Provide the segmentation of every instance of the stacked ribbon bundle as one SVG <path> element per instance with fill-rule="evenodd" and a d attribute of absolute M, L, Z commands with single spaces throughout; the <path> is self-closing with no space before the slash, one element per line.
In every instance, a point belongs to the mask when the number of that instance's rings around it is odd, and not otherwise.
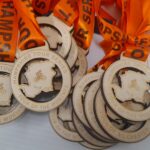
<path fill-rule="evenodd" d="M 110 147 L 120 142 L 134 143 L 142 140 L 150 135 L 150 71 L 147 60 L 150 48 L 150 20 L 148 15 L 150 6 L 149 0 L 144 0 L 140 1 L 134 0 L 2 0 L 0 3 L 0 61 L 0 125 L 14 120 L 21 115 L 28 109 L 37 112 L 49 112 L 50 122 L 56 132 L 63 138 L 74 142 L 78 142 L 85 147 L 92 149 L 102 149 Z M 105 53 L 105 57 L 101 60 L 92 68 L 87 71 L 87 63 L 86 56 L 88 53 L 94 33 L 94 26 L 97 26 L 100 34 L 104 39 L 100 44 Z M 113 16 L 108 10 L 113 9 L 118 13 Z"/>

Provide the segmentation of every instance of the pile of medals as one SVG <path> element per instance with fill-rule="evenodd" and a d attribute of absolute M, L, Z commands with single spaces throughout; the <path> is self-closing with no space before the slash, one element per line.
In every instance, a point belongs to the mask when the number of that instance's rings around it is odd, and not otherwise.
<path fill-rule="evenodd" d="M 73 92 L 73 97 L 69 97 L 67 101 L 60 107 L 56 110 L 50 111 L 50 121 L 53 127 L 58 134 L 65 139 L 70 140 L 68 141 L 78 142 L 82 145 L 91 149 L 102 149 L 110 147 L 118 143 L 118 142 L 133 143 L 138 142 L 144 139 L 150 135 L 150 119 L 149 121 L 150 111 L 149 105 L 150 99 L 150 94 L 148 90 L 150 89 L 150 69 L 143 63 L 139 61 L 124 57 L 112 65 L 104 72 L 104 70 L 100 69 L 96 72 L 85 75 L 77 84 Z"/>
<path fill-rule="evenodd" d="M 137 0 L 125 0 L 114 2 L 114 0 L 103 0 L 103 4 L 112 4 L 123 10 L 121 19 L 116 21 L 112 16 L 101 8 L 101 1 L 92 0 L 88 1 L 78 0 L 78 2 L 74 0 L 33 0 L 32 3 L 28 0 L 2 0 L 0 3 L 1 20 L 0 21 L 0 36 L 2 45 L 0 53 L 0 125 L 14 120 L 20 116 L 28 109 L 37 112 L 48 112 L 50 123 L 58 135 L 67 140 L 80 143 L 84 147 L 97 150 L 108 148 L 120 142 L 129 143 L 133 143 L 141 141 L 150 135 L 150 70 L 148 66 L 145 62 L 149 54 L 149 19 L 143 19 L 143 11 L 138 20 L 132 16 L 142 5 L 145 14 L 149 11 L 150 3 L 146 0 L 137 3 Z M 105 53 L 105 57 L 89 71 L 87 71 L 88 66 L 86 56 L 93 36 L 95 19 L 95 12 L 97 16 L 99 33 L 105 38 L 102 44 Z M 36 18 L 33 12 L 33 6 L 36 13 Z M 134 4 L 135 10 L 130 8 Z M 142 26 L 135 26 L 139 24 Z"/>
<path fill-rule="evenodd" d="M 49 115 L 51 125 L 54 129 L 58 135 L 67 140 L 73 142 L 77 142 L 83 146 L 92 149 L 105 149 L 115 145 L 120 142 L 127 143 L 133 143 L 138 142 L 144 139 L 150 135 L 150 89 L 150 70 L 148 66 L 145 62 L 139 61 L 146 56 L 149 51 L 145 52 L 142 47 L 136 46 L 140 49 L 134 49 L 135 47 L 130 48 L 125 51 L 121 50 L 119 54 L 116 52 L 120 50 L 118 47 L 122 44 L 118 43 L 121 39 L 122 31 L 112 26 L 103 18 L 99 15 L 98 20 L 99 30 L 103 37 L 107 39 L 103 44 L 107 46 L 111 49 L 109 54 L 108 48 L 105 58 L 93 68 L 91 73 L 89 73 L 82 78 L 76 85 L 72 93 L 68 98 L 68 99 L 63 105 L 56 109 L 51 111 Z M 113 47 L 109 46 L 108 40 L 112 40 L 114 38 L 118 38 L 117 42 L 114 39 Z M 142 42 L 142 38 L 137 39 L 137 43 Z M 116 59 L 111 59 L 112 56 Z M 106 49 L 104 46 L 104 50 Z"/>
<path fill-rule="evenodd" d="M 0 59 L 2 60 L 0 63 L 0 99 L 0 113 L 1 111 L 0 120 L 0 124 L 8 123 L 8 122 L 12 121 L 23 114 L 27 108 L 28 109 L 37 112 L 48 112 L 51 110 L 55 109 L 64 103 L 74 87 L 79 80 L 86 74 L 87 70 L 87 62 L 85 53 L 83 49 L 78 46 L 72 34 L 73 27 L 65 24 L 52 13 L 47 16 L 43 16 L 35 17 L 32 5 L 30 1 L 5 0 L 0 3 L 3 20 L 0 23 L 0 30 L 4 31 L 3 39 L 7 40 L 5 36 L 9 35 L 6 31 L 11 29 L 11 34 L 10 43 L 11 49 L 5 53 L 5 48 L 10 48 L 4 43 L 7 41 L 1 41 L 4 45 Z M 8 20 L 10 22 L 8 26 L 7 25 Z M 19 39 L 17 38 L 19 33 Z M 4 24 L 6 26 L 4 29 Z"/>

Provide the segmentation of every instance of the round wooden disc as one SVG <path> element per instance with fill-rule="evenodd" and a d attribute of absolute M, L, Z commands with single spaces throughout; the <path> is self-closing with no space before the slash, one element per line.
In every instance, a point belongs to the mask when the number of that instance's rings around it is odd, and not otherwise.
<path fill-rule="evenodd" d="M 103 71 L 101 70 L 98 71 L 100 72 L 95 72 L 85 75 L 76 85 L 73 92 L 73 107 L 76 114 L 82 123 L 88 127 L 89 127 L 89 125 L 85 117 L 85 116 L 83 108 L 83 104 L 84 98 L 83 100 L 82 95 L 84 91 L 88 86 L 91 83 L 99 79 L 100 79 L 101 75 L 102 77 Z"/>
<path fill-rule="evenodd" d="M 99 80 L 97 81 L 95 81 L 88 90 L 85 98 L 84 107 L 85 111 L 85 115 L 88 121 L 88 122 L 95 132 L 97 133 L 105 139 L 103 140 L 105 140 L 111 143 L 112 141 L 112 143 L 116 143 L 117 141 L 109 136 L 101 127 L 98 123 L 94 112 L 95 112 L 94 107 L 94 103 L 95 97 L 100 86 L 100 82 L 102 81 Z"/>
<path fill-rule="evenodd" d="M 0 124 L 2 124 L 10 122 L 14 120 L 20 116 L 25 112 L 25 107 L 24 107 L 18 102 L 16 100 L 13 96 L 11 85 L 10 79 L 10 75 L 12 71 L 13 67 L 13 64 L 9 63 L 0 62 Z"/>
<path fill-rule="evenodd" d="M 128 58 L 122 58 L 122 59 L 114 63 L 108 68 L 104 74 L 102 85 L 103 94 L 105 99 L 111 108 L 118 114 L 122 117 L 132 121 L 144 121 L 150 119 L 150 106 L 149 108 L 150 100 L 150 92 L 149 94 L 150 86 L 150 70 L 147 65 L 143 62 L 136 60 L 135 60 Z M 144 110 L 137 111 L 130 109 L 129 109 L 122 104 L 127 103 L 125 102 L 130 101 L 130 103 L 137 103 L 146 106 Z M 114 80 L 117 75 L 118 81 L 114 83 Z"/>
<path fill-rule="evenodd" d="M 75 126 L 76 129 L 81 137 L 86 141 L 91 144 L 95 146 L 97 146 L 101 148 L 108 147 L 112 146 L 112 143 L 108 143 L 98 139 L 99 138 L 96 138 L 89 133 L 85 127 L 79 120 L 76 116 L 74 112 L 73 114 L 73 122 Z"/>
<path fill-rule="evenodd" d="M 115 126 L 114 125 L 109 119 L 106 113 L 105 104 L 105 102 L 104 101 L 101 93 L 99 89 L 99 93 L 98 91 L 95 101 L 95 105 L 96 115 L 99 122 L 103 128 L 108 134 L 109 132 L 109 135 L 118 140 L 123 142 L 132 143 L 137 142 L 142 140 L 148 136 L 150 135 L 150 120 L 146 121 L 144 125 L 138 130 L 129 132 L 130 131 L 124 131 L 119 129 Z"/>
<path fill-rule="evenodd" d="M 17 100 L 28 109 L 39 112 L 45 112 L 56 108 L 61 105 L 69 94 L 71 87 L 71 79 L 72 81 L 70 70 L 68 66 L 62 58 L 57 54 L 51 51 L 45 51 L 41 50 L 28 50 L 28 52 L 17 60 L 12 71 L 11 77 L 11 81 L 13 92 Z M 36 99 L 33 101 L 34 98 L 43 92 L 47 93 L 48 92 L 56 92 L 53 85 L 53 81 L 57 73 L 56 68 L 55 70 L 56 66 L 59 69 L 62 75 L 62 86 L 60 90 L 54 98 L 53 95 L 49 95 L 52 99 L 45 102 L 37 102 Z M 23 70 L 26 70 L 24 74 L 26 78 L 28 83 L 26 84 L 22 84 L 21 81 L 21 74 Z"/>
<path fill-rule="evenodd" d="M 72 74 L 73 80 L 73 82 L 72 86 L 75 86 L 80 79 L 86 74 L 88 65 L 87 62 L 87 60 L 83 52 L 84 51 L 79 48 L 78 55 L 77 63 L 75 64 L 75 68 L 78 68 L 74 70 Z"/>
<path fill-rule="evenodd" d="M 47 17 L 37 17 L 38 24 L 41 26 L 41 30 L 45 36 L 46 36 L 51 50 L 56 50 L 56 52 L 58 52 L 61 56 L 65 58 L 69 53 L 71 48 L 71 35 L 69 31 L 67 30 L 66 30 L 65 26 L 64 26 L 60 23 L 54 23 L 56 22 L 49 19 L 51 18 Z M 60 46 L 60 47 L 58 50 L 58 46 Z"/>
<path fill-rule="evenodd" d="M 72 106 L 69 98 L 63 105 L 58 108 L 54 110 L 50 111 L 49 116 L 50 122 L 52 126 L 58 135 L 59 135 L 63 138 L 70 141 L 75 142 L 80 142 L 84 140 L 79 136 L 79 134 L 77 132 L 73 131 L 70 130 L 65 127 L 64 123 L 72 122 Z"/>

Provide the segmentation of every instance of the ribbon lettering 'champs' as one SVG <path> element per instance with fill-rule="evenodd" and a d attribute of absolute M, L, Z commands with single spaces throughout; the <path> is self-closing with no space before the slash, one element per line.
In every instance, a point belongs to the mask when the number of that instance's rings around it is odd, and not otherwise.
<path fill-rule="evenodd" d="M 18 32 L 17 31 L 16 14 L 13 3 L 13 1 L 11 0 L 0 1 L 0 61 L 7 61 L 12 62 L 14 61 L 16 49 L 17 41 Z"/>

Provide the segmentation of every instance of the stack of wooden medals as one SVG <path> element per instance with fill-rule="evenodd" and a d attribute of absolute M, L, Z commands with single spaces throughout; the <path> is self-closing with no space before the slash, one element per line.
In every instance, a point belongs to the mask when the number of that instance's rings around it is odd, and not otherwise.
<path fill-rule="evenodd" d="M 87 71 L 87 62 L 84 50 L 77 45 L 72 32 L 73 27 L 72 26 L 77 16 L 77 15 L 72 8 L 74 19 L 71 24 L 67 25 L 57 18 L 52 13 L 47 17 L 36 17 L 33 9 L 32 4 L 29 0 L 25 1 L 9 0 L 3 0 L 0 2 L 1 10 L 1 14 L 2 21 L 0 29 L 1 33 L 5 33 L 2 37 L 2 44 L 1 61 L 6 61 L 0 63 L 1 67 L 1 81 L 0 86 L 1 92 L 0 92 L 2 101 L 0 103 L 1 107 L 0 112 L 1 110 L 0 122 L 1 124 L 6 123 L 12 121 L 23 114 L 26 108 L 27 109 L 37 112 L 49 112 L 49 111 L 57 108 L 67 100 L 72 91 L 72 89 L 75 85 L 83 76 Z M 50 4 L 51 8 L 55 5 Z M 49 13 L 50 9 L 47 10 Z M 11 63 L 16 62 L 13 64 Z"/>
<path fill-rule="evenodd" d="M 58 135 L 69 141 L 76 142 L 87 148 L 99 150 L 111 147 L 119 142 L 132 143 L 140 141 L 150 135 L 150 70 L 148 66 L 145 62 L 149 54 L 149 43 L 150 39 L 149 32 L 150 19 L 146 16 L 149 12 L 150 4 L 149 0 L 138 1 L 134 0 L 76 0 L 32 0 L 32 4 L 29 0 L 3 0 L 0 2 L 1 20 L 0 29 L 2 46 L 0 52 L 0 120 L 0 124 L 6 123 L 11 121 L 22 115 L 26 109 L 38 112 L 49 112 L 50 123 Z M 97 16 L 99 32 L 104 38 L 102 45 L 106 56 L 87 73 L 87 63 L 86 56 L 92 40 L 95 21 L 95 12 Z M 122 16 L 116 19 L 108 13 L 107 8 L 111 5 L 116 8 Z"/>
<path fill-rule="evenodd" d="M 120 3 L 116 4 L 119 8 L 124 10 L 120 20 L 116 20 L 102 9 L 97 11 L 97 15 L 99 32 L 105 39 L 102 44 L 107 55 L 94 67 L 88 72 L 92 72 L 84 76 L 76 85 L 73 91 L 73 93 L 64 104 L 55 110 L 51 111 L 49 116 L 51 124 L 58 135 L 67 140 L 80 143 L 81 145 L 90 149 L 103 149 L 108 148 L 120 142 L 129 143 L 133 143 L 141 141 L 150 135 L 150 111 L 149 107 L 150 101 L 150 70 L 145 62 L 149 53 L 149 42 L 150 36 L 146 33 L 148 29 L 147 25 L 150 23 L 145 18 L 145 25 L 143 22 L 145 15 L 141 12 L 139 10 L 146 5 L 148 6 L 144 13 L 148 13 L 150 5 L 150 2 L 146 1 L 140 2 L 135 0 L 125 1 L 121 0 Z M 137 9 L 141 18 L 137 19 L 134 15 L 137 15 Z"/>

